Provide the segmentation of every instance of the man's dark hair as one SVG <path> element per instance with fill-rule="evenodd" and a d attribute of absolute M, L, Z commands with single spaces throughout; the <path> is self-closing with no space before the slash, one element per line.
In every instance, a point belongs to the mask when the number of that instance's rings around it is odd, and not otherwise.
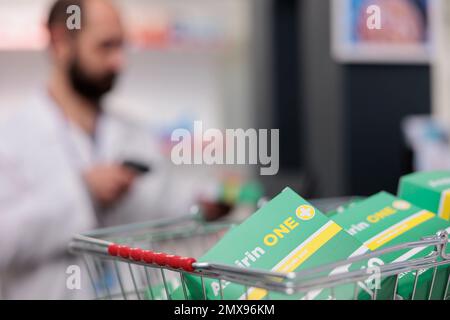
<path fill-rule="evenodd" d="M 50 9 L 47 21 L 47 27 L 49 31 L 54 27 L 61 24 L 65 25 L 68 17 L 67 8 L 72 5 L 76 5 L 83 11 L 84 0 L 58 0 L 53 3 Z"/>

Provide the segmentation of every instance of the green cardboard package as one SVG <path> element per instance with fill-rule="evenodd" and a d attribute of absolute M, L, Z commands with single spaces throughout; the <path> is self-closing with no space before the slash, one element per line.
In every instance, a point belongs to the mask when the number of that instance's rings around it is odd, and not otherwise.
<path fill-rule="evenodd" d="M 398 196 L 420 207 L 431 211 L 437 214 L 442 218 L 446 220 L 450 220 L 450 171 L 435 171 L 431 172 L 420 172 L 407 175 L 400 179 Z"/>
<path fill-rule="evenodd" d="M 364 244 L 371 251 L 408 242 L 417 241 L 426 236 L 432 236 L 442 230 L 450 230 L 448 222 L 438 217 L 431 212 L 417 207 L 408 202 L 385 192 L 381 192 L 355 204 L 339 214 L 333 216 L 333 220 L 346 229 L 348 233 Z M 407 249 L 397 252 L 386 254 L 372 262 L 379 265 L 419 258 L 427 256 L 433 252 L 433 247 L 418 249 Z M 430 288 L 433 270 L 420 270 L 414 299 L 427 299 Z M 411 299 L 415 280 L 415 272 L 400 274 L 399 278 L 397 294 L 406 299 Z M 433 289 L 432 299 L 442 299 L 447 281 L 448 275 L 448 267 L 439 269 Z M 392 299 L 395 286 L 395 277 L 390 277 L 382 280 L 381 287 L 378 293 L 378 299 Z M 362 294 L 359 298 L 364 299 L 370 298 L 369 294 Z"/>
<path fill-rule="evenodd" d="M 361 243 L 351 236 L 340 226 L 328 218 L 289 188 L 286 189 L 266 204 L 240 225 L 233 228 L 211 249 L 204 256 L 200 258 L 199 262 L 223 263 L 244 268 L 275 271 L 287 273 L 343 260 L 368 250 L 361 247 Z M 330 299 L 330 289 L 318 290 L 313 292 L 290 295 L 270 292 L 257 288 L 246 288 L 239 284 L 223 281 L 219 284 L 218 280 L 204 278 L 205 290 L 207 299 L 221 299 L 223 294 L 223 299 L 242 299 L 247 298 L 251 300 L 270 299 Z M 204 299 L 201 278 L 194 275 L 186 275 L 186 281 L 190 296 L 194 299 Z M 337 299 L 352 299 L 354 295 L 354 283 L 336 288 L 333 296 Z"/>

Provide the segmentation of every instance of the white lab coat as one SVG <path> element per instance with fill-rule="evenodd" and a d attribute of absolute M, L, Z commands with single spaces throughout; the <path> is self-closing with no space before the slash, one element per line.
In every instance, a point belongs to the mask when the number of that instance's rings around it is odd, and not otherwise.
<path fill-rule="evenodd" d="M 0 252 L 0 299 L 58 299 L 91 298 L 92 292 L 87 273 L 82 269 L 82 290 L 70 290 L 66 288 L 67 267 L 74 264 L 84 267 L 82 262 L 66 253 L 67 245 L 73 235 L 104 225 L 118 224 L 145 220 L 165 215 L 169 212 L 184 214 L 193 200 L 194 194 L 169 185 L 171 180 L 156 145 L 150 138 L 150 134 L 139 132 L 116 117 L 101 116 L 94 144 L 79 128 L 67 122 L 49 96 L 43 93 L 33 97 L 33 102 L 21 108 L 0 122 Z M 143 161 L 151 165 L 152 172 L 140 178 L 131 192 L 118 206 L 107 213 L 97 212 L 80 175 L 86 167 L 107 161 L 120 161 L 126 159 Z"/>

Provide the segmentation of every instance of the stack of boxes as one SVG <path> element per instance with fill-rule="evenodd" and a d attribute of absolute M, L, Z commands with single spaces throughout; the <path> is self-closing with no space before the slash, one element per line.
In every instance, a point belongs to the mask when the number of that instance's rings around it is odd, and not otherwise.
<path fill-rule="evenodd" d="M 293 191 L 287 188 L 244 222 L 229 231 L 216 245 L 200 258 L 199 262 L 212 262 L 233 265 L 241 268 L 265 270 L 289 273 L 348 259 L 369 252 L 401 244 L 420 240 L 426 236 L 432 236 L 441 231 L 450 231 L 450 172 L 418 173 L 406 176 L 400 180 L 398 197 L 385 192 L 380 193 L 342 208 L 328 217 Z M 376 287 L 372 283 L 358 282 L 356 296 L 360 299 L 372 299 L 375 291 L 377 299 L 443 299 L 449 275 L 449 266 L 443 266 L 438 268 L 415 270 L 392 276 L 382 277 Z M 355 295 L 355 284 L 336 287 L 332 293 L 327 289 L 289 295 L 270 292 L 260 289 L 214 279 L 201 278 L 195 275 L 186 275 L 186 283 L 191 299 L 203 299 L 205 294 L 208 299 L 322 299 L 353 299 Z M 372 268 L 386 264 L 424 258 L 435 254 L 433 247 L 423 247 L 398 250 L 364 261 L 352 263 L 334 270 L 329 270 L 327 275 L 366 268 Z M 181 287 L 172 294 L 174 299 L 180 294 Z"/>

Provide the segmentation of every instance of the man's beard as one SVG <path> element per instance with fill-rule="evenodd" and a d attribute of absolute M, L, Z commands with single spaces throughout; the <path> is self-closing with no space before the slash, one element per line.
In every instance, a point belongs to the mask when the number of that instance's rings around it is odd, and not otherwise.
<path fill-rule="evenodd" d="M 99 104 L 101 98 L 113 88 L 115 81 L 117 77 L 117 74 L 113 72 L 106 74 L 100 78 L 94 78 L 88 75 L 87 74 L 80 65 L 78 59 L 74 59 L 71 64 L 69 68 L 69 78 L 72 86 L 75 91 L 82 96 L 92 102 L 98 107 L 100 107 Z"/>

